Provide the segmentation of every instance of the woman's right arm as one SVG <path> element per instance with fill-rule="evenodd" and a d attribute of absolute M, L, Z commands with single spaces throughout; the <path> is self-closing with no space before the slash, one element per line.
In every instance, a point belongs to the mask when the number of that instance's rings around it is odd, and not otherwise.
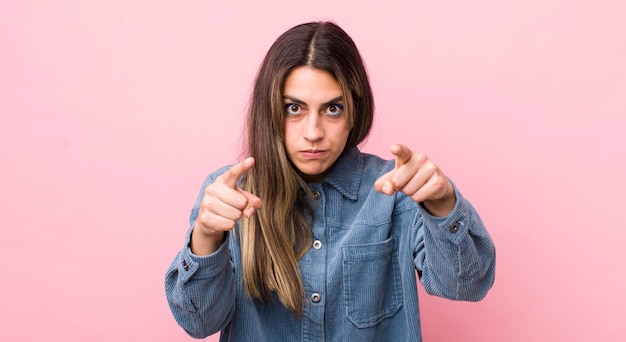
<path fill-rule="evenodd" d="M 249 217 L 262 205 L 259 198 L 237 187 L 237 182 L 254 164 L 254 158 L 248 158 L 230 168 L 223 168 L 207 178 L 190 216 L 192 228 L 188 231 L 185 246 L 177 255 L 167 272 L 165 283 L 167 299 L 176 321 L 187 333 L 196 338 L 203 338 L 219 331 L 227 325 L 234 313 L 236 295 L 233 266 L 230 257 L 229 244 L 224 242 L 239 219 L 243 216 Z"/>
<path fill-rule="evenodd" d="M 218 250 L 208 256 L 198 256 L 193 254 L 187 245 L 178 253 L 167 271 L 165 281 L 166 296 L 173 315 L 179 325 L 191 336 L 195 338 L 203 338 L 218 332 L 228 324 L 234 312 L 236 295 L 233 266 L 230 260 L 230 253 L 228 243 L 222 243 Z M 191 235 L 191 230 L 187 235 L 187 243 Z"/>

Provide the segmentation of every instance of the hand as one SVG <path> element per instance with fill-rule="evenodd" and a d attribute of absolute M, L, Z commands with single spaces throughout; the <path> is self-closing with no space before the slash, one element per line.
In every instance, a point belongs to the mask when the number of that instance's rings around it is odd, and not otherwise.
<path fill-rule="evenodd" d="M 244 216 L 251 217 L 257 209 L 261 208 L 261 200 L 256 196 L 239 188 L 236 182 L 254 166 L 254 158 L 248 157 L 215 179 L 213 183 L 206 187 L 192 234 L 191 248 L 193 253 L 199 255 L 207 255 L 217 250 L 223 241 L 224 232 L 232 230 L 235 226 L 236 222 Z"/>
<path fill-rule="evenodd" d="M 422 203 L 430 213 L 436 216 L 445 216 L 454 209 L 456 201 L 452 185 L 448 179 L 443 173 L 426 155 L 414 152 L 404 145 L 392 145 L 390 149 L 395 156 L 395 169 L 380 177 L 374 184 L 374 188 L 378 191 L 391 196 L 394 192 L 399 191 L 411 197 L 415 202 Z"/>

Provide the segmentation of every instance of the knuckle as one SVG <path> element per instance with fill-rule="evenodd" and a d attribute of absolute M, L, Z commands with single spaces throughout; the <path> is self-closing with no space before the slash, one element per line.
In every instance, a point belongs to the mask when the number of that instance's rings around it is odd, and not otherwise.
<path fill-rule="evenodd" d="M 435 187 L 436 191 L 439 191 L 443 189 L 445 184 L 444 180 L 440 177 L 437 177 L 434 182 L 434 189 Z"/>
<path fill-rule="evenodd" d="M 215 196 L 217 194 L 218 190 L 216 189 L 218 185 L 216 183 L 212 183 L 206 187 L 204 193 L 205 193 L 205 197 Z"/>
<path fill-rule="evenodd" d="M 435 164 L 429 161 L 424 166 L 425 170 L 426 170 L 432 175 L 437 176 L 437 174 L 436 172 L 438 168 L 437 167 Z"/>
<path fill-rule="evenodd" d="M 200 214 L 197 219 L 196 221 L 197 221 L 196 227 L 200 229 L 201 231 L 205 232 L 207 231 L 207 227 L 210 226 L 211 221 L 209 217 L 206 215 Z"/>
<path fill-rule="evenodd" d="M 238 195 L 233 198 L 232 197 L 232 201 L 230 205 L 235 208 L 238 209 L 242 210 L 243 209 L 247 206 L 250 201 L 249 200 L 246 196 L 242 195 Z"/>
<path fill-rule="evenodd" d="M 208 209 L 214 207 L 214 206 L 216 202 L 216 198 L 213 193 L 207 193 L 204 197 L 202 202 L 201 205 L 203 208 Z"/>
<path fill-rule="evenodd" d="M 425 154 L 416 152 L 415 151 L 414 156 L 415 160 L 421 164 L 422 164 L 426 163 L 429 159 L 428 158 Z"/>

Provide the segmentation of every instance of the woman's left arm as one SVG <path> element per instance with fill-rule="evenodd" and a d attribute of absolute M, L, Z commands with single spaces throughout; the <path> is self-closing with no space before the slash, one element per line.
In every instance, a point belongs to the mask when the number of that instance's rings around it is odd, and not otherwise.
<path fill-rule="evenodd" d="M 391 151 L 395 156 L 395 168 L 382 176 L 375 182 L 374 189 L 391 196 L 394 192 L 402 192 L 417 202 L 420 208 L 413 223 L 411 244 L 414 254 L 414 262 L 426 291 L 431 294 L 457 300 L 478 301 L 484 297 L 493 284 L 495 277 L 495 246 L 477 212 L 436 165 L 424 155 L 412 151 L 404 145 L 391 145 Z"/>
<path fill-rule="evenodd" d="M 413 250 L 415 267 L 421 275 L 420 279 L 426 291 L 431 294 L 455 300 L 475 301 L 482 300 L 492 286 L 495 278 L 495 262 L 496 256 L 494 244 L 477 212 L 473 207 L 460 193 L 453 185 L 456 199 L 454 209 L 444 217 L 438 217 L 431 214 L 422 205 L 415 219 L 412 229 L 411 246 Z"/>

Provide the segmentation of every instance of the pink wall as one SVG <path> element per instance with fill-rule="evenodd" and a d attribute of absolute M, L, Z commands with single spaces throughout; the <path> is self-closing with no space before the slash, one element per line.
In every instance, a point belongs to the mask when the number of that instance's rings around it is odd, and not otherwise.
<path fill-rule="evenodd" d="M 188 214 L 204 176 L 218 166 L 233 161 L 238 151 L 243 113 L 258 64 L 272 41 L 291 25 L 314 19 L 333 19 L 353 35 L 366 60 L 377 99 L 377 123 L 365 150 L 389 156 L 387 145 L 402 142 L 428 154 L 452 177 L 482 214 L 498 247 L 497 281 L 491 293 L 480 303 L 451 302 L 422 294 L 423 328 L 427 341 L 625 341 L 623 308 L 626 304 L 624 269 L 626 234 L 624 207 L 626 87 L 626 6 L 612 0 L 584 1 L 549 0 L 513 1 L 430 1 L 372 4 L 361 1 L 317 1 L 303 6 L 291 1 L 85 1 L 0 1 L 0 320 L 0 341 L 190 341 L 171 317 L 164 296 L 162 276 L 182 242 Z"/>

